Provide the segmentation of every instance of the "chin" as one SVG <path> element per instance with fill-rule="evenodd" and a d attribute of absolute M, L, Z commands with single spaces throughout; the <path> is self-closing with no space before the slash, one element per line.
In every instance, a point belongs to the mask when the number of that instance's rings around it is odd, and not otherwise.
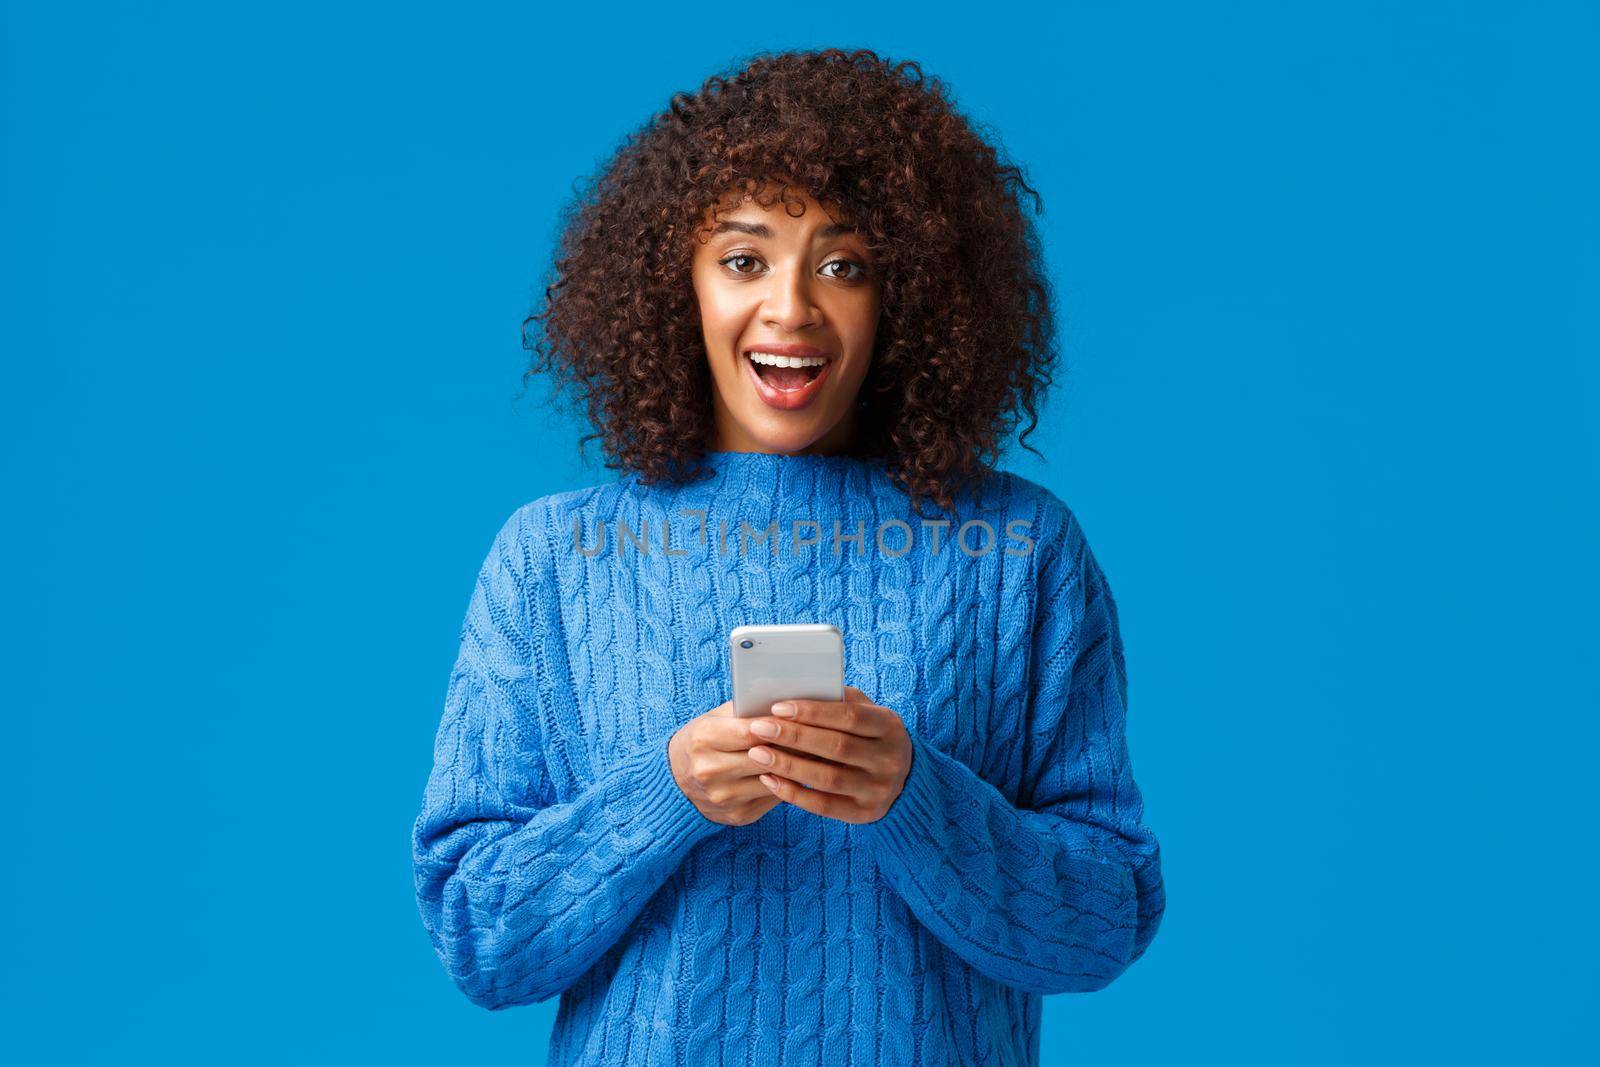
<path fill-rule="evenodd" d="M 817 423 L 808 420 L 803 424 L 796 425 L 794 420 L 789 420 L 788 424 L 777 424 L 764 412 L 756 417 L 738 420 L 742 430 L 751 441 L 762 449 L 774 452 L 799 453 L 824 439 L 832 426 L 833 422 Z"/>
<path fill-rule="evenodd" d="M 764 449 L 775 452 L 798 453 L 819 441 L 824 434 L 807 432 L 754 432 L 749 435 Z"/>

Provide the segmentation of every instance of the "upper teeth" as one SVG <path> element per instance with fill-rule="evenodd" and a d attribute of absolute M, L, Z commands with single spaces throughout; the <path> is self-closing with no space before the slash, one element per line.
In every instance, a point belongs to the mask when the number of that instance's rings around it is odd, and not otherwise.
<path fill-rule="evenodd" d="M 749 352 L 749 358 L 756 363 L 778 367 L 796 367 L 821 366 L 828 361 L 822 357 L 790 357 L 764 352 Z"/>

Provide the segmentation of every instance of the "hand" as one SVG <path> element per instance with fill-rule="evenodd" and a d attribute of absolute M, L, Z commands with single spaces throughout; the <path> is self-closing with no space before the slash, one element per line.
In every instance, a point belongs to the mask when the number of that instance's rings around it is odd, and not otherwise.
<path fill-rule="evenodd" d="M 898 714 L 874 703 L 860 689 L 846 687 L 844 701 L 792 700 L 796 713 L 791 717 L 774 716 L 749 720 L 757 741 L 783 742 L 782 750 L 758 744 L 747 756 L 762 772 L 758 779 L 777 797 L 813 813 L 851 823 L 870 823 L 882 817 L 901 793 L 911 765 L 913 749 L 908 732 Z M 777 731 L 764 738 L 760 729 L 769 725 Z M 825 759 L 808 758 L 798 753 L 808 753 Z"/>
<path fill-rule="evenodd" d="M 751 735 L 750 726 L 756 719 L 736 717 L 731 700 L 683 724 L 673 736 L 668 745 L 670 769 L 679 788 L 708 820 L 728 825 L 743 825 L 756 821 L 781 801 L 756 778 L 762 768 L 751 763 L 746 751 L 761 740 Z"/>

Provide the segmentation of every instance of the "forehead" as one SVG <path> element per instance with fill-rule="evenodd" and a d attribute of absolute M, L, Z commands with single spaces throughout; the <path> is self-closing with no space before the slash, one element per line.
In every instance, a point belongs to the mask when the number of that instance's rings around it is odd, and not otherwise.
<path fill-rule="evenodd" d="M 764 222 L 749 221 L 745 218 L 724 218 L 709 230 L 713 236 L 724 233 L 735 233 L 764 238 L 773 238 L 778 231 Z M 836 236 L 856 234 L 855 228 L 845 224 L 830 221 L 818 230 L 815 236 L 825 239 Z M 796 220 L 796 225 L 803 225 L 800 220 Z"/>
<path fill-rule="evenodd" d="M 858 233 L 849 219 L 840 212 L 837 205 L 823 205 L 804 192 L 799 193 L 799 202 L 804 205 L 804 212 L 797 216 L 790 214 L 789 204 L 796 202 L 792 196 L 787 203 L 776 199 L 769 207 L 745 198 L 738 192 L 732 192 L 702 214 L 703 231 L 709 236 L 732 233 L 770 239 L 781 233 L 812 233 L 812 237 L 824 239 Z M 764 192 L 772 196 L 772 186 Z"/>

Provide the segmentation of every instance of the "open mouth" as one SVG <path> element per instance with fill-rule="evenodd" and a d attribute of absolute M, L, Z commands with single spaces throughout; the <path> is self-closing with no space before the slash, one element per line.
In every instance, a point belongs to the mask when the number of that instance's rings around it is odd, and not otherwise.
<path fill-rule="evenodd" d="M 822 359 L 803 361 L 771 356 L 765 353 L 746 353 L 757 375 L 770 386 L 779 391 L 787 392 L 801 389 L 818 377 L 825 368 L 826 360 Z"/>
<path fill-rule="evenodd" d="M 818 394 L 821 384 L 831 369 L 833 360 L 827 357 L 805 358 L 790 358 L 762 352 L 744 352 L 742 358 L 759 396 L 769 406 L 785 410 L 794 410 L 806 406 Z"/>

